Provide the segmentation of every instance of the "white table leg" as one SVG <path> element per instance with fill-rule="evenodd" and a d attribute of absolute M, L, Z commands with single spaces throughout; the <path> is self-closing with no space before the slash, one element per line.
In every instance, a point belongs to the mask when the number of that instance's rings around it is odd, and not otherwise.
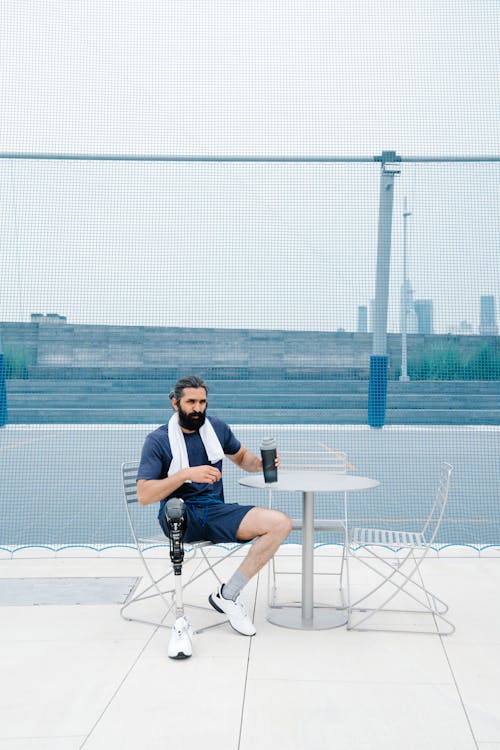
<path fill-rule="evenodd" d="M 314 587 L 314 494 L 311 492 L 303 492 L 303 523 L 302 546 L 302 618 L 305 627 L 311 627 L 313 619 Z"/>
<path fill-rule="evenodd" d="M 347 621 L 347 615 L 345 610 L 339 610 L 332 607 L 314 607 L 314 492 L 303 492 L 303 499 L 302 560 L 302 602 L 300 608 L 287 606 L 272 608 L 269 612 L 267 618 L 271 623 L 284 627 L 307 630 L 326 629 L 338 627 L 345 625 Z"/>

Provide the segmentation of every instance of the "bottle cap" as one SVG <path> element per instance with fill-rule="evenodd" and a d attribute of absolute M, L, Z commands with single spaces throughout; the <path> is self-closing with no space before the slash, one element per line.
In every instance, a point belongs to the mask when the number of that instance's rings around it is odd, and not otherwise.
<path fill-rule="evenodd" d="M 277 440 L 273 437 L 268 437 L 270 438 L 263 438 L 261 442 L 260 449 L 263 450 L 272 450 L 277 448 L 276 441 Z"/>

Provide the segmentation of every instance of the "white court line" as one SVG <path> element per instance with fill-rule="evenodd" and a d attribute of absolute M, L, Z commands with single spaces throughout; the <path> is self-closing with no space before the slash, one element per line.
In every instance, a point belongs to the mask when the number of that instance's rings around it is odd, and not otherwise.
<path fill-rule="evenodd" d="M 300 430 L 306 432 L 342 432 L 346 431 L 357 432 L 371 432 L 372 430 L 381 434 L 385 432 L 500 432 L 500 425 L 388 425 L 381 428 L 372 428 L 368 425 L 334 424 L 241 424 L 229 424 L 233 430 L 262 431 L 271 431 L 288 432 Z M 44 432 L 71 430 L 82 431 L 140 431 L 144 432 L 153 430 L 165 423 L 123 424 L 90 423 L 84 424 L 60 423 L 43 424 L 37 423 L 35 424 L 8 424 L 0 428 L 0 436 L 4 432 L 23 431 L 46 431 Z"/>
<path fill-rule="evenodd" d="M 6 443 L 4 444 L 0 444 L 0 451 L 10 448 L 15 447 L 22 445 L 35 444 L 33 443 L 42 442 L 47 436 L 40 436 L 40 437 L 22 440 L 16 440 L 13 442 Z M 61 432 L 59 429 L 58 431 L 54 431 L 51 437 Z"/>

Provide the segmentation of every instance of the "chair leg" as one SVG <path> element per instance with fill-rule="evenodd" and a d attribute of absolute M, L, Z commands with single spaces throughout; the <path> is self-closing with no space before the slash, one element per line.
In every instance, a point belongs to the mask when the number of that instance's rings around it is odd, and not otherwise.
<path fill-rule="evenodd" d="M 354 631 L 392 632 L 401 633 L 416 632 L 420 634 L 439 635 L 439 636 L 452 635 L 455 631 L 455 625 L 448 619 L 434 610 L 402 610 L 382 608 L 366 609 L 351 607 L 348 617 L 347 630 Z M 435 624 L 435 630 L 421 630 L 411 631 L 408 629 L 392 627 L 362 627 L 363 624 L 379 613 L 423 615 L 432 616 Z M 352 612 L 359 612 L 364 614 L 365 616 L 353 623 Z M 439 627 L 439 622 L 445 623 L 446 629 Z"/>
<path fill-rule="evenodd" d="M 344 539 L 342 551 L 341 565 L 339 575 L 339 592 L 343 609 L 344 608 L 349 610 L 350 604 L 350 581 L 349 558 L 349 546 L 348 533 L 346 528 L 344 535 Z M 344 568 L 345 570 L 345 574 L 347 598 L 344 598 Z"/>
<path fill-rule="evenodd" d="M 278 570 L 274 556 L 269 563 L 268 571 L 267 590 L 267 599 L 269 608 L 295 607 L 301 607 L 301 599 L 290 601 L 279 602 L 277 593 L 278 591 L 277 576 L 282 575 L 300 575 L 300 572 L 296 572 L 289 570 Z M 348 540 L 347 531 L 345 531 L 343 543 L 340 569 L 338 573 L 323 573 L 315 572 L 316 576 L 339 576 L 338 590 L 340 599 L 340 609 L 348 609 L 349 595 L 350 590 L 349 585 L 349 571 Z M 337 605 L 332 603 L 326 604 L 318 604 L 315 606 L 337 607 Z M 347 595 L 344 595 L 344 578 Z"/>
<path fill-rule="evenodd" d="M 350 550 L 349 543 L 349 536 L 347 494 L 348 493 L 344 492 L 344 517 L 343 540 L 342 560 L 341 563 L 339 587 L 341 600 L 348 612 L 350 607 L 350 587 L 349 554 Z M 345 566 L 347 601 L 344 600 L 343 589 L 343 576 L 344 568 Z"/>
<path fill-rule="evenodd" d="M 272 608 L 276 606 L 276 594 L 277 590 L 276 575 L 276 565 L 274 555 L 268 563 L 267 576 L 267 599 L 268 607 Z"/>
<path fill-rule="evenodd" d="M 397 589 L 390 598 L 392 599 L 399 591 L 403 589 L 406 582 L 410 583 L 422 592 L 425 596 L 429 596 L 435 601 L 442 605 L 442 609 L 436 609 L 437 613 L 441 615 L 445 614 L 448 610 L 448 605 L 435 594 L 431 592 L 425 587 L 422 577 L 420 584 L 413 579 L 413 574 L 417 572 L 424 559 L 418 560 L 414 556 L 413 550 L 410 550 L 407 555 L 396 567 L 386 560 L 378 556 L 370 550 L 368 550 L 377 560 L 390 568 L 391 572 L 390 576 L 384 576 L 376 566 L 372 565 L 365 559 L 361 557 L 356 557 L 359 561 L 371 570 L 377 573 L 383 580 L 375 587 L 351 604 L 351 607 L 355 607 L 363 601 L 381 589 L 386 583 L 390 583 Z M 402 573 L 402 569 L 411 556 L 414 561 L 414 571 L 410 574 L 406 576 Z M 404 593 L 415 600 L 419 604 L 425 606 L 425 603 L 420 599 L 405 589 Z M 404 580 L 400 586 L 391 579 L 400 575 Z"/>
<path fill-rule="evenodd" d="M 128 621 L 133 621 L 140 622 L 145 624 L 158 625 L 159 623 L 128 616 L 125 613 L 130 606 L 136 603 L 159 597 L 161 598 L 166 608 L 166 617 L 171 611 L 175 604 L 173 596 L 173 589 L 165 591 L 161 591 L 160 583 L 173 574 L 171 570 L 155 581 L 148 570 L 152 583 L 138 593 L 129 598 L 120 609 L 120 614 L 122 618 Z M 149 593 L 153 588 L 155 593 L 149 594 Z M 170 602 L 165 598 L 170 595 Z"/>
<path fill-rule="evenodd" d="M 383 578 L 380 584 L 351 604 L 349 611 L 347 629 L 352 630 L 382 630 L 388 632 L 408 632 L 401 628 L 379 628 L 359 627 L 378 613 L 394 613 L 418 615 L 424 614 L 433 616 L 437 630 L 417 631 L 443 635 L 448 635 L 454 632 L 455 626 L 444 616 L 448 608 L 444 602 L 427 589 L 424 583 L 420 567 L 426 556 L 425 552 L 418 560 L 411 548 L 396 569 L 388 562 L 368 550 L 378 560 L 391 567 L 391 574 Z M 358 606 L 364 601 L 383 588 L 387 583 L 394 587 L 394 591 L 380 604 L 376 607 Z M 399 592 L 413 599 L 421 609 L 393 609 L 386 607 Z M 425 601 L 407 590 L 408 583 L 414 586 L 424 595 Z M 379 570 L 361 557 L 357 557 L 366 566 L 378 574 L 383 575 Z M 359 612 L 365 615 L 353 623 L 352 618 L 352 612 Z M 442 621 L 448 626 L 445 630 L 439 629 L 438 620 Z M 408 573 L 403 573 L 403 568 L 408 562 L 412 564 Z M 417 574 L 421 580 L 420 584 L 413 579 Z M 439 609 L 437 603 L 441 604 L 444 608 Z M 391 580 L 395 577 L 401 582 Z"/>
<path fill-rule="evenodd" d="M 155 579 L 142 552 L 139 547 L 139 553 L 146 571 L 151 583 L 137 594 L 130 597 L 120 609 L 120 614 L 125 620 L 138 622 L 158 627 L 171 628 L 171 624 L 165 622 L 176 605 L 176 585 L 164 590 L 160 584 L 174 574 L 172 568 L 159 578 Z M 217 558 L 214 563 L 208 558 L 203 547 L 199 548 L 203 559 L 198 559 L 198 563 L 187 579 L 183 576 L 182 587 L 183 591 L 208 572 L 212 574 L 220 586 L 222 582 L 215 569 L 218 565 L 239 549 L 241 545 L 237 545 L 225 555 Z M 148 620 L 126 614 L 128 608 L 135 604 L 155 598 L 160 598 L 165 606 L 165 612 L 159 621 Z M 212 607 L 188 603 L 187 607 L 217 615 Z M 196 634 L 228 622 L 226 617 L 222 621 L 205 626 L 193 631 Z M 197 549 L 195 547 L 186 559 L 184 564 L 195 561 Z"/>

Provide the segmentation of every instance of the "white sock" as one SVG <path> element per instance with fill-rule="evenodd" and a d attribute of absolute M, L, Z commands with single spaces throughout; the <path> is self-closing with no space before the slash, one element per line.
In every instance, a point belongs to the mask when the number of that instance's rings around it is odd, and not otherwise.
<path fill-rule="evenodd" d="M 236 600 L 237 597 L 243 588 L 248 582 L 250 579 L 246 577 L 238 570 L 231 576 L 228 582 L 223 585 L 221 592 L 222 596 L 226 599 Z"/>

